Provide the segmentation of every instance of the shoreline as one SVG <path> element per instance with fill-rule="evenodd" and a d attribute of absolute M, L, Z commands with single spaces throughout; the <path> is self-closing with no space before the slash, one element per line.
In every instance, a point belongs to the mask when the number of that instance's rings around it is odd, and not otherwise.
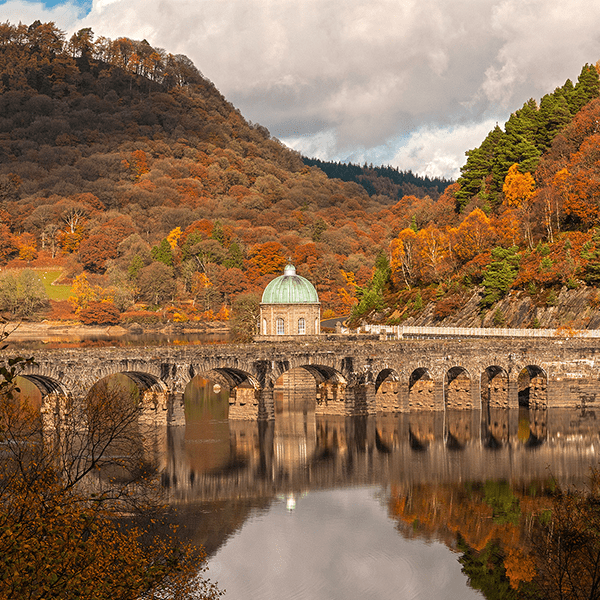
<path fill-rule="evenodd" d="M 137 335 L 157 333 L 162 334 L 226 334 L 230 331 L 227 323 L 219 321 L 212 322 L 174 323 L 159 323 L 150 325 L 134 323 L 127 326 L 119 325 L 85 325 L 80 322 L 45 321 L 41 322 L 6 322 L 1 325 L 0 331 L 8 334 L 9 341 L 41 341 L 76 340 L 99 337 L 104 338 L 117 338 L 129 335 Z"/>

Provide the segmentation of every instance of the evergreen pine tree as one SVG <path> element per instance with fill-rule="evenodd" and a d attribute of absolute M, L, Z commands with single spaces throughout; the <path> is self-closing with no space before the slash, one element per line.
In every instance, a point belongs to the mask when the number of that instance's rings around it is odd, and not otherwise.
<path fill-rule="evenodd" d="M 557 88 L 552 94 L 548 94 L 543 97 L 540 104 L 538 127 L 535 137 L 536 146 L 543 152 L 549 148 L 553 139 L 572 119 L 568 103 L 563 92 L 562 88 Z"/>
<path fill-rule="evenodd" d="M 458 180 L 460 188 L 455 195 L 459 209 L 462 210 L 469 200 L 480 192 L 486 193 L 486 178 L 491 172 L 497 151 L 497 147 L 504 134 L 504 133 L 497 124 L 496 126 L 488 135 L 479 148 L 467 151 L 467 162 L 461 169 L 461 176 Z"/>
<path fill-rule="evenodd" d="M 151 255 L 154 260 L 162 263 L 168 266 L 173 266 L 173 259 L 172 250 L 170 245 L 166 238 L 163 238 L 158 246 L 154 246 L 151 250 Z"/>
<path fill-rule="evenodd" d="M 583 277 L 587 284 L 596 286 L 600 285 L 600 231 L 596 230 L 592 239 L 592 243 L 582 251 L 582 257 L 588 260 L 588 261 L 585 267 Z"/>
<path fill-rule="evenodd" d="M 485 270 L 483 285 L 485 289 L 485 295 L 481 302 L 482 307 L 489 307 L 503 297 L 509 290 L 518 273 L 520 258 L 517 247 L 506 248 L 496 247 L 492 251 L 492 261 Z"/>
<path fill-rule="evenodd" d="M 234 241 L 230 246 L 228 250 L 228 256 L 223 263 L 227 268 L 235 268 L 242 269 L 243 265 L 243 254 L 241 249 L 238 243 Z"/>
<path fill-rule="evenodd" d="M 600 95 L 600 79 L 597 71 L 594 65 L 590 65 L 586 64 L 582 69 L 572 96 L 571 109 L 572 114 L 576 113 L 585 105 L 593 99 Z"/>

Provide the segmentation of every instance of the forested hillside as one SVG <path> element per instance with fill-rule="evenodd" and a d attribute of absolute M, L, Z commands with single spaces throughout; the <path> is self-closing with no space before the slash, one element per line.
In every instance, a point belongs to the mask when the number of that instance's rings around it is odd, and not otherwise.
<path fill-rule="evenodd" d="M 427 321 L 454 323 L 468 301 L 486 325 L 549 326 L 565 325 L 582 328 L 598 322 L 593 314 L 599 303 L 595 287 L 600 281 L 600 212 L 598 183 L 600 174 L 600 138 L 597 131 L 600 116 L 599 81 L 597 67 L 585 65 L 575 86 L 569 81 L 537 102 L 531 99 L 510 117 L 503 130 L 497 125 L 479 147 L 467 152 L 467 160 L 457 183 L 450 187 L 456 202 L 456 218 L 452 224 L 430 223 L 424 228 L 406 228 L 392 242 L 388 283 L 382 289 L 396 293 L 394 319 L 400 321 L 423 322 L 423 306 L 429 303 Z M 558 305 L 561 291 L 582 289 L 574 306 L 548 313 L 544 309 Z M 510 311 L 507 301 L 497 304 L 509 293 L 521 303 L 523 310 L 507 319 Z M 544 314 L 545 322 L 541 323 L 538 314 Z M 560 301 L 569 304 L 564 293 Z"/>
<path fill-rule="evenodd" d="M 181 319 L 226 312 L 233 299 L 242 292 L 260 291 L 273 274 L 279 274 L 288 257 L 318 286 L 325 308 L 348 312 L 353 289 L 346 279 L 368 282 L 377 252 L 386 248 L 392 228 L 380 224 L 376 209 L 381 206 L 358 185 L 329 179 L 318 169 L 306 167 L 299 156 L 272 138 L 264 127 L 250 124 L 185 57 L 171 55 L 142 41 L 95 39 L 92 32 L 84 29 L 68 40 L 51 24 L 34 23 L 30 26 L 0 25 L 0 223 L 0 261 L 13 267 L 35 265 L 52 258 L 65 262 L 65 277 L 72 280 L 83 274 L 95 292 L 86 292 L 96 300 L 113 300 L 119 311 L 125 311 L 135 302 L 173 307 Z M 433 202 L 424 198 L 418 204 L 429 207 Z M 5 296 L 15 286 L 5 285 Z"/>
<path fill-rule="evenodd" d="M 325 315 L 353 313 L 355 318 L 400 323 L 427 314 L 444 323 L 478 293 L 477 311 L 491 311 L 510 290 L 520 290 L 538 304 L 551 302 L 563 287 L 580 288 L 600 280 L 600 236 L 594 233 L 598 222 L 598 141 L 595 127 L 600 113 L 596 67 L 585 66 L 575 86 L 569 82 L 537 103 L 529 100 L 502 128 L 498 127 L 469 155 L 458 183 L 425 179 L 388 167 L 320 164 L 349 182 L 333 178 L 272 138 L 264 127 L 247 122 L 186 57 L 152 47 L 145 41 L 96 39 L 92 31 L 84 29 L 68 39 L 52 24 L 35 23 L 29 26 L 0 24 L 0 303 L 0 309 L 12 314 L 122 321 L 159 318 L 179 321 L 227 318 L 232 305 L 260 292 L 289 259 L 317 286 Z M 75 284 L 70 302 L 47 302 L 34 274 L 23 267 L 63 268 L 62 281 Z"/>

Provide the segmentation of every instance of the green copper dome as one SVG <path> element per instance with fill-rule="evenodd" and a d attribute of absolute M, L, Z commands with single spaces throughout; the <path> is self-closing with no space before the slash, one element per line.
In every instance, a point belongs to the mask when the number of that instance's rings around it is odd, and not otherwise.
<path fill-rule="evenodd" d="M 296 274 L 296 268 L 292 265 L 288 264 L 285 268 L 284 275 L 278 277 L 270 282 L 265 289 L 262 298 L 262 304 L 312 304 L 319 303 L 318 295 L 314 286 L 306 279 Z"/>

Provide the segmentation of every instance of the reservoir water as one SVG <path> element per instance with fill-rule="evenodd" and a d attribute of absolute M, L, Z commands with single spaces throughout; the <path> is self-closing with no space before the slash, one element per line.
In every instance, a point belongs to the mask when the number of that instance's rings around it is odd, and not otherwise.
<path fill-rule="evenodd" d="M 549 492 L 556 486 L 584 486 L 591 466 L 596 464 L 600 437 L 595 412 L 584 409 L 555 411 L 537 410 L 406 414 L 359 418 L 317 416 L 310 410 L 279 410 L 273 423 L 227 421 L 221 390 L 206 394 L 206 382 L 188 400 L 188 425 L 167 430 L 162 480 L 189 538 L 205 546 L 209 555 L 209 577 L 227 590 L 225 598 L 250 600 L 325 599 L 465 599 L 486 597 L 470 585 L 477 562 L 472 558 L 493 547 L 504 556 L 520 552 L 523 515 L 547 502 Z"/>

